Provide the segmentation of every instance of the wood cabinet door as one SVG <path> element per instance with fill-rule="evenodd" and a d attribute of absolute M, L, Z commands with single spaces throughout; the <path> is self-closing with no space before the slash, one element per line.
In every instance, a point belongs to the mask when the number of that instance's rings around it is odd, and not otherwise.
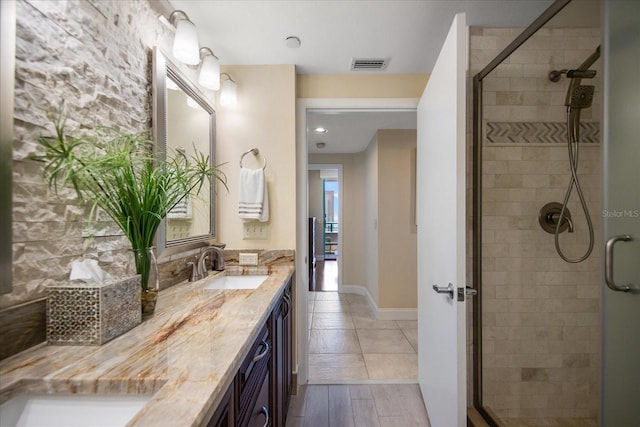
<path fill-rule="evenodd" d="M 273 425 L 272 412 L 270 409 L 271 405 L 270 404 L 269 382 L 270 376 L 268 371 L 259 392 L 258 397 L 249 418 L 248 427 L 268 427 Z"/>
<path fill-rule="evenodd" d="M 283 355 L 284 360 L 283 367 L 284 385 L 282 405 L 282 413 L 283 425 L 287 414 L 291 392 L 293 387 L 292 381 L 293 377 L 292 361 L 293 357 L 293 344 L 292 346 L 293 338 L 293 328 L 292 324 L 293 320 L 291 287 L 288 287 L 285 292 L 284 301 L 286 304 L 283 320 Z"/>
<path fill-rule="evenodd" d="M 222 399 L 215 413 L 208 423 L 206 427 L 235 427 L 236 423 L 235 387 L 233 383 L 232 383 Z"/>
<path fill-rule="evenodd" d="M 290 282 L 283 294 L 281 299 L 274 310 L 272 316 L 272 326 L 274 341 L 274 351 L 272 365 L 273 381 L 272 391 L 273 395 L 274 423 L 275 426 L 282 427 L 286 424 L 286 418 L 292 385 L 292 306 L 291 289 Z"/>

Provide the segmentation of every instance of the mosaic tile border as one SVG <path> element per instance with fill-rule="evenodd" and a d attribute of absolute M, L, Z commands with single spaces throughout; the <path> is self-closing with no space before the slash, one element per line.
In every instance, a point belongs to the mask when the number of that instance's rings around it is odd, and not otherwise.
<path fill-rule="evenodd" d="M 503 144 L 530 144 L 534 143 L 547 144 L 562 144 L 566 143 L 566 124 L 561 122 L 486 122 L 486 140 L 488 143 Z M 600 122 L 582 122 L 580 125 L 580 143 L 591 143 L 595 144 L 600 142 Z"/>

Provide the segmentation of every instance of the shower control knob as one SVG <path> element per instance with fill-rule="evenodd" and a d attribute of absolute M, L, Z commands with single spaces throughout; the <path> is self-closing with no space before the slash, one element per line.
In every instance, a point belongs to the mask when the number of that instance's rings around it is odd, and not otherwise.
<path fill-rule="evenodd" d="M 557 202 L 550 202 L 543 206 L 539 211 L 538 218 L 539 223 L 543 230 L 551 234 L 555 233 L 558 223 L 560 220 L 560 215 L 563 211 L 563 205 Z M 570 211 L 565 207 L 561 223 L 559 229 L 560 233 L 566 230 L 573 233 L 573 223 Z"/>

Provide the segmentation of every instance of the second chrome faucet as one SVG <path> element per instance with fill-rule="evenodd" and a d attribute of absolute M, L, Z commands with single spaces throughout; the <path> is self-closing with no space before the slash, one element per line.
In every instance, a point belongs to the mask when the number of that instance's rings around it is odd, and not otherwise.
<path fill-rule="evenodd" d="M 195 263 L 193 262 L 188 262 L 187 265 L 193 267 L 188 281 L 196 281 L 205 278 L 207 275 L 206 259 L 209 258 L 213 271 L 223 271 L 225 267 L 224 254 L 224 250 L 225 244 L 216 244 L 206 248 L 200 255 Z M 208 254 L 213 253 L 213 258 Z"/>

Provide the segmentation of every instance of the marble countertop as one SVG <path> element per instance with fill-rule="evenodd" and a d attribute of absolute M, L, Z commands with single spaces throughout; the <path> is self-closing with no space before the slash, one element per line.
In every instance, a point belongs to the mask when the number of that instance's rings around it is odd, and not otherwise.
<path fill-rule="evenodd" d="M 101 346 L 37 346 L 0 362 L 0 403 L 18 394 L 27 392 L 99 394 L 154 394 L 146 406 L 129 422 L 128 426 L 199 426 L 205 424 L 215 409 L 264 323 L 293 272 L 293 262 L 262 267 L 228 267 L 225 274 L 264 274 L 268 270 L 269 278 L 255 290 L 204 290 L 203 285 L 215 275 L 197 282 L 179 284 L 160 292 L 154 315 L 127 333 Z"/>

